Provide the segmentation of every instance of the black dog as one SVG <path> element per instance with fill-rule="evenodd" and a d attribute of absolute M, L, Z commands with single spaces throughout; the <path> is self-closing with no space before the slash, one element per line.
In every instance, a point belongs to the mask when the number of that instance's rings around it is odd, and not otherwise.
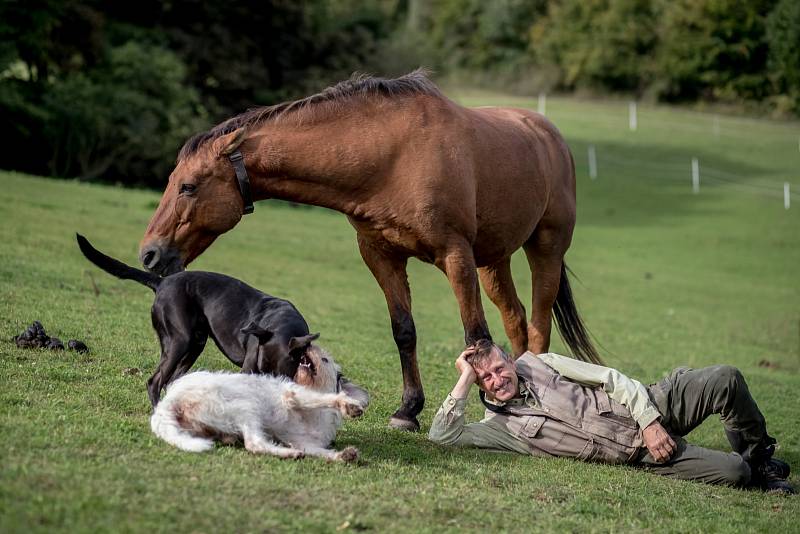
<path fill-rule="evenodd" d="M 294 377 L 309 345 L 320 334 L 310 334 L 306 321 L 290 302 L 263 293 L 233 278 L 217 273 L 197 271 L 184 271 L 164 278 L 129 266 L 98 251 L 81 235 L 76 234 L 79 247 L 87 259 L 105 271 L 119 278 L 134 280 L 154 290 L 156 294 L 152 309 L 152 323 L 161 343 L 161 359 L 157 369 L 147 382 L 149 396 L 153 407 L 159 402 L 162 389 L 169 383 L 187 372 L 202 352 L 209 336 L 213 339 L 220 351 L 245 372 Z"/>

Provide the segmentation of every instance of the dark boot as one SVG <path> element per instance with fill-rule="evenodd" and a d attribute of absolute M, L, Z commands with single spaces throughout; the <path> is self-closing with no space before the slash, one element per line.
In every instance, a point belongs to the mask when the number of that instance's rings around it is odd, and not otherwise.
<path fill-rule="evenodd" d="M 752 474 L 751 485 L 770 493 L 787 494 L 794 494 L 794 489 L 787 481 L 790 471 L 789 465 L 783 461 L 771 458 L 774 454 L 776 440 L 766 434 L 758 444 L 748 444 L 741 433 L 726 429 L 725 432 L 734 452 L 741 454 L 743 458 L 750 465 Z"/>
<path fill-rule="evenodd" d="M 753 465 L 759 464 L 768 460 L 774 455 L 776 440 L 770 436 L 765 434 L 758 443 L 747 442 L 741 432 L 725 429 L 725 433 L 731 445 L 733 451 L 740 454 L 744 460 Z M 787 470 L 788 477 L 788 466 L 784 462 L 780 462 Z"/>
<path fill-rule="evenodd" d="M 788 474 L 788 465 L 778 460 L 769 459 L 756 465 L 751 465 L 752 478 L 751 479 L 751 484 L 769 493 L 789 495 L 795 493 L 794 489 L 788 482 L 784 473 Z"/>

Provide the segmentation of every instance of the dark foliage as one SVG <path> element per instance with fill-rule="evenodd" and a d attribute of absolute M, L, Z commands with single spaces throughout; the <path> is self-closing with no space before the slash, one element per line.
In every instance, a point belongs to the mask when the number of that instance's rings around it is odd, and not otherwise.
<path fill-rule="evenodd" d="M 800 113 L 800 3 L 795 0 L 432 0 L 231 0 L 223 3 L 194 0 L 107 2 L 100 0 L 6 0 L 0 3 L 0 109 L 6 129 L 0 167 L 38 174 L 163 187 L 180 146 L 195 133 L 254 107 L 269 106 L 316 92 L 358 71 L 393 77 L 425 65 L 466 82 L 531 93 L 544 90 L 617 92 L 672 101 L 706 100 L 786 113 Z"/>
<path fill-rule="evenodd" d="M 304 3 L 287 0 L 210 2 L 191 0 L 123 2 L 39 0 L 32 3 L 12 0 L 0 3 L 0 112 L 8 125 L 10 142 L 0 156 L 0 167 L 40 174 L 163 187 L 180 145 L 194 133 L 253 106 L 278 102 L 312 92 L 369 64 L 380 38 L 387 34 L 394 2 L 345 0 Z"/>

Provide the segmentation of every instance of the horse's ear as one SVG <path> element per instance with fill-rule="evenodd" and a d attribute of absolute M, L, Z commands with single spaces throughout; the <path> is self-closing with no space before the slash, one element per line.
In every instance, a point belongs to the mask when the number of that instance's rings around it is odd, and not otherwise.
<path fill-rule="evenodd" d="M 244 141 L 247 135 L 246 128 L 240 128 L 222 138 L 224 144 L 220 152 L 223 155 L 227 156 L 234 152 Z"/>

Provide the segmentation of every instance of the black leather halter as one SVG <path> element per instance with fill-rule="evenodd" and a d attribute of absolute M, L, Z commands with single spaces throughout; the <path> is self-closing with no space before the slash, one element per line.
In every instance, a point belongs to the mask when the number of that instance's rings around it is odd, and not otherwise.
<path fill-rule="evenodd" d="M 228 156 L 229 159 L 233 165 L 238 182 L 239 188 L 244 204 L 243 214 L 249 214 L 254 211 L 254 207 L 251 195 L 248 175 L 243 160 L 243 156 L 240 151 L 236 150 Z"/>

